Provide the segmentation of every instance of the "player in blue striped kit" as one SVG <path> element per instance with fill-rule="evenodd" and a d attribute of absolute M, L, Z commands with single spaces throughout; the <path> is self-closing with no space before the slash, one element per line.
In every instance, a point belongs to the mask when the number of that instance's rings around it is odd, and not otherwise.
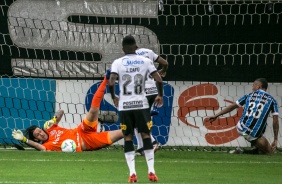
<path fill-rule="evenodd" d="M 253 92 L 245 95 L 238 100 L 234 103 L 225 108 L 214 116 L 209 117 L 209 121 L 212 122 L 219 116 L 227 113 L 237 108 L 245 105 L 244 110 L 240 119 L 236 126 L 238 133 L 251 143 L 252 146 L 257 149 L 251 150 L 242 150 L 238 148 L 231 153 L 251 153 L 253 154 L 261 152 L 267 154 L 272 154 L 276 149 L 278 141 L 279 122 L 278 117 L 279 113 L 277 103 L 275 99 L 271 95 L 266 92 L 268 85 L 267 80 L 263 78 L 259 78 L 254 81 L 252 88 Z M 270 112 L 272 113 L 273 119 L 273 124 L 274 140 L 271 145 L 263 135 L 265 131 L 267 123 L 267 119 Z"/>

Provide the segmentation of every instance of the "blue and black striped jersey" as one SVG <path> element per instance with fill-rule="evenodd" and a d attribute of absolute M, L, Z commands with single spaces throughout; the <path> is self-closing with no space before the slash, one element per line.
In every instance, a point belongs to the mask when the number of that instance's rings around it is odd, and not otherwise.
<path fill-rule="evenodd" d="M 279 113 L 277 103 L 275 99 L 269 94 L 266 92 L 262 90 L 258 90 L 248 94 L 247 94 L 242 97 L 238 100 L 237 99 L 236 104 L 239 106 L 244 106 L 245 104 L 244 110 L 242 116 L 239 121 L 243 129 L 243 131 L 250 135 L 254 137 L 261 137 L 265 131 L 267 123 L 267 118 L 270 112 L 272 112 L 272 115 L 278 115 Z"/>

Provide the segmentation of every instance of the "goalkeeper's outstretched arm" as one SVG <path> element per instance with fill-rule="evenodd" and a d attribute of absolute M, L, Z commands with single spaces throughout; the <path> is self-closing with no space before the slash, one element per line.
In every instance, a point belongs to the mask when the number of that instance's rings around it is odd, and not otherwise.
<path fill-rule="evenodd" d="M 49 120 L 44 123 L 43 128 L 45 130 L 49 128 L 54 124 L 58 124 L 62 118 L 63 114 L 64 114 L 64 110 L 60 110 L 62 109 L 58 110 L 54 115 L 53 118 Z"/>
<path fill-rule="evenodd" d="M 56 124 L 58 124 L 61 120 L 64 114 L 64 110 L 60 109 L 55 113 L 54 117 L 56 117 Z"/>
<path fill-rule="evenodd" d="M 42 151 L 46 151 L 46 148 L 40 144 L 31 140 L 27 139 L 23 134 L 21 130 L 13 130 L 12 135 L 13 138 L 24 143 L 25 143 L 30 146 L 38 150 Z"/>
<path fill-rule="evenodd" d="M 37 150 L 42 151 L 46 151 L 46 148 L 40 144 L 31 140 L 28 140 L 28 142 L 26 142 L 26 144 L 36 149 Z"/>

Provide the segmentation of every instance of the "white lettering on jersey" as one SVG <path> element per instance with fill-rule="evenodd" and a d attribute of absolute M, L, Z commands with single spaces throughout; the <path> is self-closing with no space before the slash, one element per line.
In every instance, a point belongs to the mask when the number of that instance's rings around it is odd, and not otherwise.
<path fill-rule="evenodd" d="M 141 100 L 137 101 L 127 101 L 123 102 L 123 108 L 126 109 L 139 108 L 143 108 L 143 101 Z"/>
<path fill-rule="evenodd" d="M 158 94 L 158 92 L 157 88 L 155 84 L 155 80 L 153 84 L 150 84 L 155 86 L 153 87 L 147 87 L 146 85 L 145 90 L 146 95 L 151 95 Z"/>
<path fill-rule="evenodd" d="M 140 65 L 144 64 L 144 61 L 140 60 L 142 61 L 135 60 L 135 61 L 128 60 L 128 58 L 124 58 L 126 59 L 123 59 L 123 64 L 124 66 L 135 65 Z"/>
<path fill-rule="evenodd" d="M 77 141 L 76 145 L 77 143 L 77 148 L 80 148 L 80 136 L 78 132 L 77 134 Z"/>
<path fill-rule="evenodd" d="M 147 99 L 145 95 L 145 81 L 147 77 L 148 73 L 151 73 L 157 70 L 150 59 L 133 54 L 129 54 L 125 56 L 115 60 L 112 65 L 112 72 L 119 74 L 119 87 L 120 91 L 119 110 L 122 111 L 127 110 L 142 109 L 149 108 Z"/>
<path fill-rule="evenodd" d="M 63 133 L 63 131 L 59 130 L 59 131 L 55 133 L 55 142 L 54 140 L 53 144 L 57 144 L 59 142 L 60 138 L 60 137 Z"/>
<path fill-rule="evenodd" d="M 126 68 L 126 73 L 137 72 L 141 71 L 140 70 L 140 68 L 136 67 L 134 68 Z"/>

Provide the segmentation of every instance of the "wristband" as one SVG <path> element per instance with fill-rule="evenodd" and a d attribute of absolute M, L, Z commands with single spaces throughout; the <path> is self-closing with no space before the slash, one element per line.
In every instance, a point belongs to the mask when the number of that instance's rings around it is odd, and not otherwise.
<path fill-rule="evenodd" d="M 28 141 L 26 137 L 23 137 L 23 138 L 22 142 L 27 143 Z"/>
<path fill-rule="evenodd" d="M 51 120 L 53 120 L 56 124 L 57 119 L 56 118 L 58 117 L 54 116 L 53 117 Z"/>

